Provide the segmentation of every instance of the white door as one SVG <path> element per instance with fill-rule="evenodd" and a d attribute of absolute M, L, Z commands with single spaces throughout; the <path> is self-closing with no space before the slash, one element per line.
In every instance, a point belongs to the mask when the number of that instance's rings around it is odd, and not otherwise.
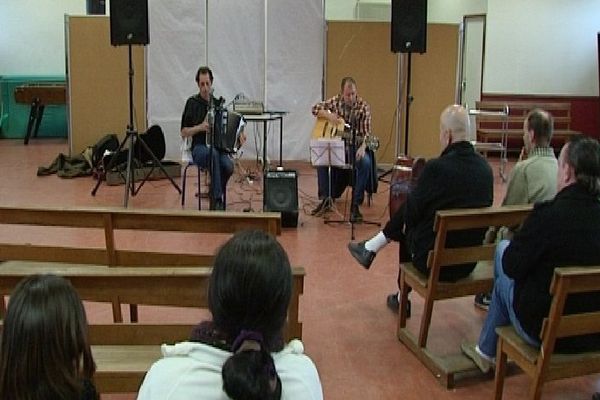
<path fill-rule="evenodd" d="M 461 37 L 462 41 L 460 48 L 461 53 L 459 59 L 460 59 L 459 76 L 458 102 L 469 109 L 475 108 L 475 103 L 480 100 L 483 74 L 483 66 L 485 46 L 485 31 L 486 15 L 468 15 L 463 18 Z M 474 117 L 471 117 L 471 127 L 470 140 L 476 140 Z"/>

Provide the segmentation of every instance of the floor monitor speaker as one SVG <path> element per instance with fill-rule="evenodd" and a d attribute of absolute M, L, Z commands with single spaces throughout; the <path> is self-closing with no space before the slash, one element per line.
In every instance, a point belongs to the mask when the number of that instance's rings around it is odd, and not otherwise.
<path fill-rule="evenodd" d="M 283 227 L 297 227 L 298 219 L 298 195 L 297 172 L 292 170 L 279 170 L 275 171 L 266 171 L 264 178 L 263 205 L 263 211 L 268 211 L 281 212 L 282 224 Z"/>
<path fill-rule="evenodd" d="M 148 18 L 148 0 L 112 0 L 110 3 L 110 25 L 111 43 L 113 46 L 133 44 L 141 45 L 145 45 L 149 44 Z"/>
<path fill-rule="evenodd" d="M 392 0 L 391 25 L 391 51 L 405 53 L 426 53 L 427 16 L 427 0 Z"/>

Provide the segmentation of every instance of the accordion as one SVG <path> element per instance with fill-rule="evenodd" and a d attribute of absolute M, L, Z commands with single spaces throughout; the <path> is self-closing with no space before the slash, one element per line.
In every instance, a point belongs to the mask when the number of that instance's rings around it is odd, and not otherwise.
<path fill-rule="evenodd" d="M 214 136 L 211 144 L 217 149 L 224 152 L 232 154 L 237 152 L 240 146 L 239 136 L 242 129 L 245 124 L 241 114 L 225 109 L 220 109 L 215 112 L 214 125 L 213 130 Z"/>

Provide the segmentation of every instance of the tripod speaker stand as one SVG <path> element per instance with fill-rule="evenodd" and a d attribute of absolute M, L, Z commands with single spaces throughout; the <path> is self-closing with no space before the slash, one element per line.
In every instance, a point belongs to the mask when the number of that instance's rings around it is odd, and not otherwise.
<path fill-rule="evenodd" d="M 132 58 L 132 44 L 139 44 L 144 45 L 148 44 L 147 1 L 137 1 L 137 8 L 130 2 L 122 2 L 126 4 L 120 6 L 121 2 L 111 2 L 111 44 L 115 46 L 128 44 L 129 76 L 129 122 L 127 126 L 125 137 L 112 157 L 105 169 L 105 173 L 112 170 L 116 163 L 120 152 L 127 145 L 128 149 L 126 169 L 124 199 L 124 207 L 128 206 L 129 195 L 135 196 L 152 173 L 154 168 L 159 168 L 170 181 L 174 188 L 181 194 L 181 190 L 177 184 L 167 172 L 163 165 L 134 128 L 133 113 L 133 80 L 134 72 Z M 138 149 L 137 160 L 142 160 L 142 152 L 152 160 L 152 168 L 144 177 L 136 189 L 135 185 L 134 171 L 134 149 Z M 94 197 L 102 182 L 102 177 L 100 177 L 91 193 Z"/>

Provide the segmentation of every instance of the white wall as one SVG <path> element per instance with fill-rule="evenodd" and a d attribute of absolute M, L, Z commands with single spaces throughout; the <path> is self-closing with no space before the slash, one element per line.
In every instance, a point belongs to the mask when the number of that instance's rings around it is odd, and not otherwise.
<path fill-rule="evenodd" d="M 85 15 L 86 11 L 86 0 L 0 0 L 0 75 L 65 75 L 65 55 L 64 14 Z"/>
<path fill-rule="evenodd" d="M 598 96 L 598 63 L 597 34 L 600 30 L 600 1 L 596 0 L 489 0 L 488 9 L 485 66 L 484 71 L 483 91 L 487 93 L 545 94 L 594 96 Z"/>
<path fill-rule="evenodd" d="M 486 14 L 487 10 L 488 0 L 428 0 L 428 22 L 433 23 L 461 23 L 464 15 Z"/>
<path fill-rule="evenodd" d="M 356 19 L 365 20 L 390 21 L 391 0 L 325 0 L 325 14 L 327 20 L 352 20 Z M 488 0 L 428 0 L 428 21 L 431 23 L 458 23 L 462 21 L 463 15 L 470 14 L 481 14 L 486 12 Z"/>

